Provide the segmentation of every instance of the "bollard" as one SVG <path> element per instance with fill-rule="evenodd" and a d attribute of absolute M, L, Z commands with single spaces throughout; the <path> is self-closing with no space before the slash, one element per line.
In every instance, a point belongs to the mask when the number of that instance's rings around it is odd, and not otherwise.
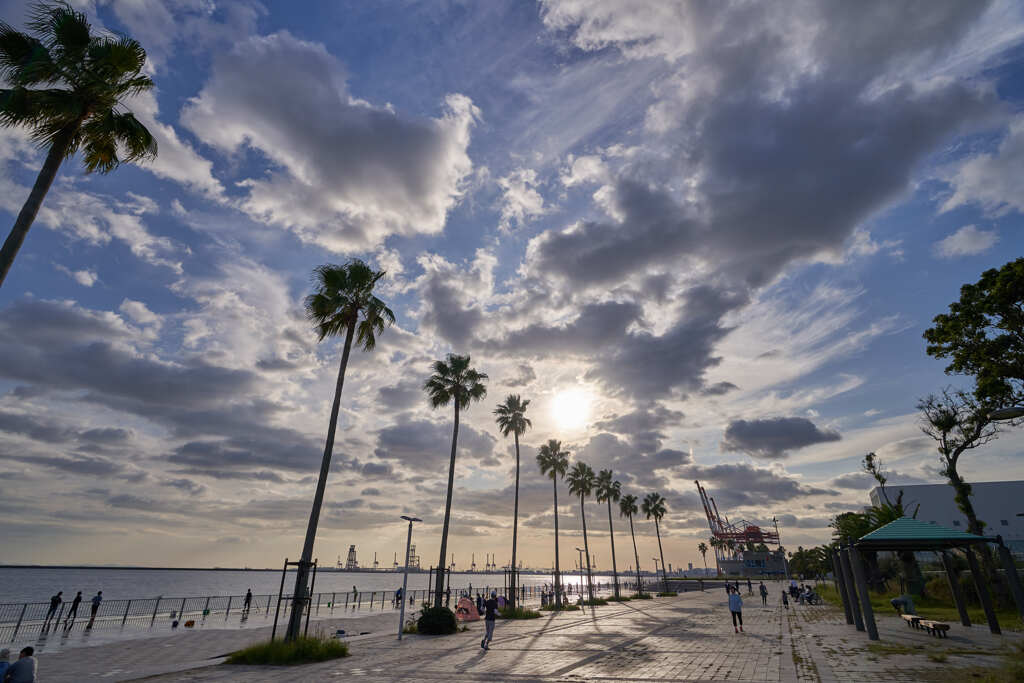
<path fill-rule="evenodd" d="M 128 600 L 124 614 L 122 622 L 122 626 L 124 626 L 126 622 L 132 600 Z"/>

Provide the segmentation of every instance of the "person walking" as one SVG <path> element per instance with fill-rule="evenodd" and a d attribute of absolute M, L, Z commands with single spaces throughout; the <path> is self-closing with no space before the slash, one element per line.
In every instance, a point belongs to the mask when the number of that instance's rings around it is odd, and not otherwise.
<path fill-rule="evenodd" d="M 37 660 L 34 656 L 34 648 L 29 645 L 20 651 L 19 659 L 8 668 L 3 678 L 3 683 L 35 683 L 38 664 Z"/>
<path fill-rule="evenodd" d="M 72 602 L 64 621 L 64 626 L 67 627 L 70 621 L 73 625 L 74 620 L 77 616 L 77 611 L 82 599 L 82 592 L 78 591 Z"/>
<path fill-rule="evenodd" d="M 765 585 L 761 580 L 759 590 L 761 597 L 763 606 L 767 606 L 767 602 L 768 590 Z"/>
<path fill-rule="evenodd" d="M 491 591 L 491 597 L 484 603 L 485 613 L 485 635 L 481 642 L 481 647 L 485 650 L 489 650 L 489 644 L 492 639 L 495 625 L 496 615 L 498 608 L 498 604 L 496 591 Z"/>
<path fill-rule="evenodd" d="M 44 626 L 49 623 L 50 619 L 56 614 L 62 602 L 62 591 L 58 591 L 58 593 L 52 596 L 50 600 L 50 605 L 44 621 Z"/>
<path fill-rule="evenodd" d="M 730 593 L 728 602 L 734 627 L 734 632 L 738 633 L 743 631 L 742 608 L 742 599 L 738 590 Z"/>
<path fill-rule="evenodd" d="M 784 589 L 782 592 L 782 603 L 785 609 L 789 610 L 789 601 L 787 592 Z"/>
<path fill-rule="evenodd" d="M 90 620 L 87 626 L 90 630 L 93 627 L 96 616 L 102 600 L 102 591 L 98 591 L 96 595 L 91 600 L 91 611 Z"/>
<path fill-rule="evenodd" d="M 748 595 L 753 595 L 753 591 L 752 582 L 750 578 L 748 576 L 747 583 L 748 591 Z"/>

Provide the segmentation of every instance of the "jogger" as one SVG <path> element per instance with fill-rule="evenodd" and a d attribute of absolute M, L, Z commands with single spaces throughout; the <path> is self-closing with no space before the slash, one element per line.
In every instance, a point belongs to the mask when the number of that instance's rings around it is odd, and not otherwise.
<path fill-rule="evenodd" d="M 729 599 L 729 607 L 732 617 L 734 628 L 734 632 L 743 632 L 742 609 L 742 599 L 738 590 L 730 592 Z"/>
<path fill-rule="evenodd" d="M 484 603 L 485 611 L 485 636 L 481 642 L 481 647 L 485 650 L 489 650 L 489 644 L 492 639 L 495 625 L 496 615 L 498 604 L 496 591 L 491 591 L 491 597 Z"/>

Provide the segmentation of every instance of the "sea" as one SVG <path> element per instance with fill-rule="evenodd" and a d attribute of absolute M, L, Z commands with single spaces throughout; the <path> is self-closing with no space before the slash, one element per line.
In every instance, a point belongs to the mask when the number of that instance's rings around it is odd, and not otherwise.
<path fill-rule="evenodd" d="M 281 586 L 282 573 L 280 569 L 204 569 L 24 566 L 1 566 L 0 571 L 0 603 L 45 602 L 58 591 L 63 591 L 66 599 L 79 591 L 88 597 L 101 589 L 106 600 L 164 597 L 190 597 L 240 595 L 251 589 L 255 595 L 277 594 Z M 343 571 L 322 569 L 317 572 L 314 592 L 349 592 L 355 587 L 359 592 L 393 590 L 402 586 L 402 573 L 391 571 Z M 450 577 L 450 585 L 453 592 L 471 587 L 475 589 L 502 587 L 506 581 L 503 573 L 453 572 Z M 526 586 L 552 584 L 552 575 L 520 573 L 519 583 Z M 408 590 L 429 589 L 429 572 L 409 573 Z M 580 581 L 578 572 L 563 571 L 563 583 L 578 585 Z M 294 573 L 290 572 L 285 576 L 284 591 L 288 595 L 294 586 Z M 611 574 L 594 573 L 594 581 L 611 582 Z"/>

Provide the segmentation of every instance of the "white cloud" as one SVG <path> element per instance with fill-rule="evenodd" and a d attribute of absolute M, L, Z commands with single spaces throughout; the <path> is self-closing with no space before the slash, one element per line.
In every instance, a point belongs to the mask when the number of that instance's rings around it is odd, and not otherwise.
<path fill-rule="evenodd" d="M 211 79 L 183 111 L 182 120 L 202 141 L 230 154 L 247 147 L 259 151 L 269 163 L 265 174 L 242 179 L 238 184 L 249 189 L 240 206 L 254 218 L 292 230 L 302 239 L 338 251 L 376 246 L 389 234 L 439 233 L 444 227 L 448 212 L 461 198 L 463 181 L 473 170 L 467 151 L 472 127 L 480 112 L 464 95 L 447 95 L 440 118 L 419 119 L 397 115 L 390 106 L 376 106 L 352 96 L 347 90 L 345 67 L 320 44 L 300 40 L 285 32 L 248 39 L 214 62 Z"/>
<path fill-rule="evenodd" d="M 1019 116 L 1011 123 L 1007 133 L 994 153 L 980 154 L 967 159 L 944 178 L 956 189 L 942 207 L 942 211 L 948 211 L 965 204 L 976 203 L 990 213 L 997 215 L 1013 210 L 1024 211 L 1024 116 Z"/>
<path fill-rule="evenodd" d="M 87 287 L 92 287 L 99 279 L 96 272 L 85 269 L 74 271 L 58 263 L 55 267 L 57 270 L 66 274 L 81 285 Z"/>
<path fill-rule="evenodd" d="M 954 233 L 936 243 L 934 247 L 934 252 L 937 257 L 949 259 L 959 257 L 979 254 L 991 248 L 998 240 L 998 236 L 995 230 L 988 231 L 979 229 L 974 225 L 968 225 L 959 229 Z"/>
<path fill-rule="evenodd" d="M 530 219 L 544 214 L 546 210 L 543 197 L 536 189 L 538 183 L 536 170 L 519 168 L 497 181 L 503 192 L 501 204 L 501 228 L 507 230 L 511 228 L 513 224 L 521 226 Z"/>
<path fill-rule="evenodd" d="M 162 318 L 147 307 L 145 303 L 125 298 L 119 307 L 120 311 L 138 323 L 144 325 L 154 325 L 158 326 L 162 324 Z"/>

